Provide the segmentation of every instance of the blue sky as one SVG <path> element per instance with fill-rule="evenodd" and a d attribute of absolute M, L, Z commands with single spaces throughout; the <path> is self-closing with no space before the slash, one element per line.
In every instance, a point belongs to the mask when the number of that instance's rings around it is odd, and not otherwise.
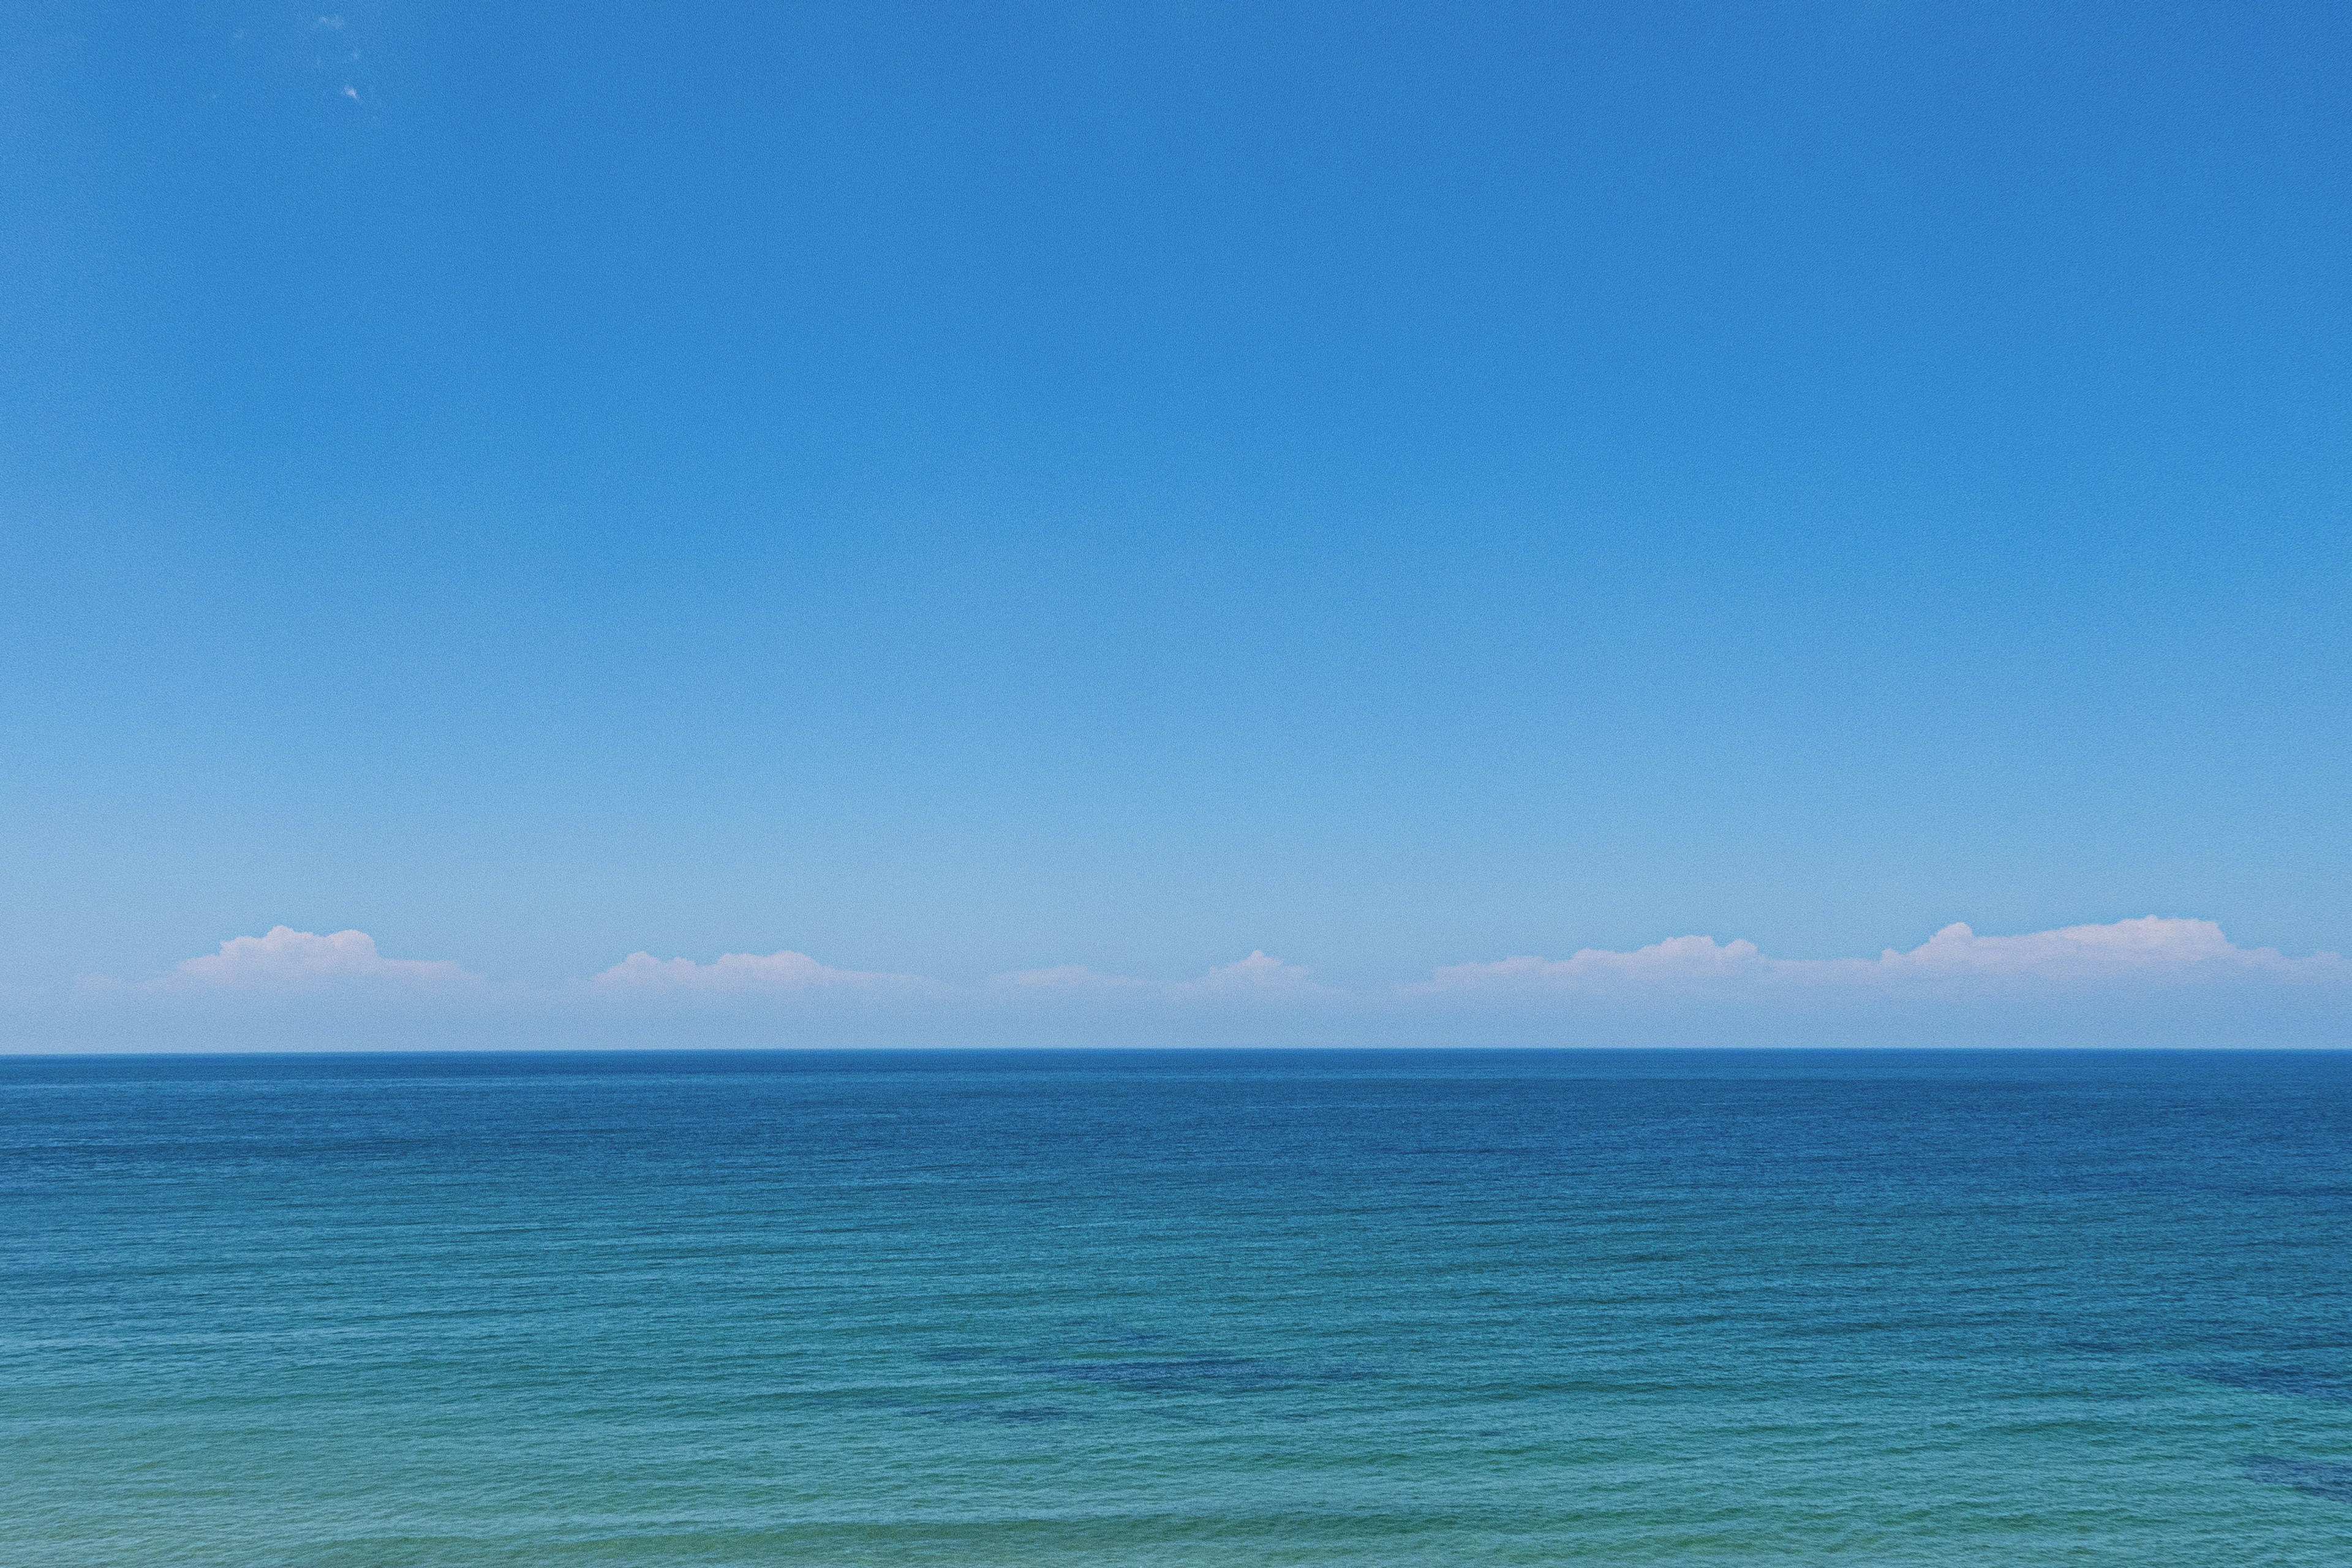
<path fill-rule="evenodd" d="M 0 47 L 0 1040 L 233 1043 L 262 1032 L 234 1008 L 168 1024 L 180 964 L 280 928 L 462 973 L 467 1040 L 681 1039 L 716 1026 L 650 1007 L 586 1024 L 614 964 L 804 953 L 936 988 L 891 1026 L 787 1013 L 814 993 L 730 991 L 728 1037 L 1801 1037 L 1809 1028 L 2086 1040 L 2116 1012 L 2065 988 L 2122 985 L 2153 1037 L 2345 1038 L 2341 975 L 2312 957 L 2352 943 L 2352 16 L 2338 6 L 296 6 L 251 1 L 103 8 L 38 1 Z M 2179 1006 L 2142 968 L 2043 966 L 1998 1005 L 1906 994 L 1706 1004 L 1670 988 L 1596 1002 L 1576 976 L 1475 1027 L 1426 1001 L 1433 973 L 1513 959 L 1753 942 L 1764 962 L 1866 961 L 1959 921 L 1988 938 L 2161 917 L 2229 1000 Z M 1255 951 L 1338 993 L 1311 1027 L 1262 996 L 1211 1028 L 1202 979 Z M 990 977 L 1081 966 L 1143 989 L 1048 1027 L 990 1005 Z M 423 1026 L 371 988 L 411 984 L 280 943 L 311 999 L 396 1043 Z"/>

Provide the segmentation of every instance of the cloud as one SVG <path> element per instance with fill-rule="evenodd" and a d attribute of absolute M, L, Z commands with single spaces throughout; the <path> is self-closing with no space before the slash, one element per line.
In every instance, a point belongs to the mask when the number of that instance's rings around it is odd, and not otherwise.
<path fill-rule="evenodd" d="M 1906 952 L 1888 949 L 1869 964 L 1889 974 L 1948 977 L 2022 978 L 2065 981 L 2142 976 L 2220 977 L 2254 973 L 2276 975 L 2308 974 L 2342 964 L 2334 953 L 2324 953 L 2304 960 L 2287 960 L 2273 949 L 2241 949 L 2229 941 L 2218 924 L 2209 921 L 2150 916 L 2100 925 L 2083 925 L 2013 936 L 1979 936 L 1963 922 L 1946 926 L 1920 946 Z"/>
<path fill-rule="evenodd" d="M 183 961 L 168 973 L 147 983 L 145 990 L 168 993 L 253 995 L 291 995 L 353 992 L 417 995 L 479 990 L 482 978 L 449 962 L 385 958 L 370 934 L 353 929 L 323 935 L 278 925 L 261 937 L 241 936 L 224 942 L 216 952 Z"/>
<path fill-rule="evenodd" d="M 586 984 L 593 993 L 610 996 L 870 996 L 919 994 L 935 989 L 934 983 L 916 975 L 874 971 L 844 970 L 828 966 L 803 953 L 787 950 L 770 954 L 726 953 L 706 964 L 687 958 L 656 959 L 642 950 L 592 977 Z"/>
<path fill-rule="evenodd" d="M 1400 994 L 1408 998 L 1538 997 L 1551 995 L 1811 997 L 1932 995 L 1958 991 L 2066 994 L 2126 984 L 2168 986 L 2251 981 L 2336 984 L 2352 981 L 2352 965 L 2332 952 L 2289 959 L 2272 948 L 2239 948 L 2210 921 L 2151 916 L 2011 936 L 1979 936 L 1966 923 L 1950 924 L 1911 951 L 1885 950 L 1875 959 L 1786 960 L 1768 958 L 1751 942 L 1686 935 L 1633 951 L 1583 950 L 1564 960 L 1525 957 L 1446 966 Z"/>
<path fill-rule="evenodd" d="M 1245 958 L 1213 968 L 1195 979 L 1163 984 L 1103 973 L 1083 965 L 1071 964 L 992 975 L 986 986 L 992 994 L 1047 1000 L 1153 1002 L 1179 1006 L 1200 1004 L 1284 1003 L 1343 999 L 1346 994 L 1314 980 L 1307 968 L 1286 963 L 1255 950 Z"/>
<path fill-rule="evenodd" d="M 1628 952 L 1586 948 L 1563 960 L 1526 956 L 1440 967 L 1427 982 L 1405 989 L 1408 995 L 1473 994 L 1486 993 L 1540 993 L 1663 984 L 1682 985 L 1755 979 L 1772 966 L 1753 943 L 1743 939 L 1722 944 L 1706 936 L 1682 936 Z"/>
<path fill-rule="evenodd" d="M 1216 1002 L 1221 1003 L 1328 1001 L 1340 999 L 1344 994 L 1312 979 L 1308 969 L 1286 963 L 1255 949 L 1246 958 L 1212 969 L 1197 979 L 1166 986 L 1166 995 L 1176 1002 Z"/>
<path fill-rule="evenodd" d="M 1105 974 L 1079 963 L 1005 973 L 991 976 L 987 982 L 988 991 L 1000 995 L 1046 998 L 1131 998 L 1150 990 L 1144 982 L 1123 976 Z"/>
<path fill-rule="evenodd" d="M 0 996 L 12 1028 L 26 1049 L 84 1037 L 139 1048 L 351 1046 L 704 1043 L 855 1045 L 1898 1044 L 2346 1044 L 2352 1023 L 2352 964 L 2331 952 L 2294 957 L 2234 943 L 2210 921 L 2153 917 L 2001 936 L 1950 924 L 1913 946 L 1855 958 L 1776 959 L 1748 941 L 1683 935 L 1641 947 L 1451 964 L 1403 987 L 1340 989 L 1261 951 L 1171 984 L 1069 964 L 1016 971 L 971 984 L 829 965 L 801 951 L 727 953 L 707 962 L 641 952 L 568 984 L 489 982 L 454 963 L 386 957 L 366 931 L 310 932 L 286 927 L 232 939 L 141 985 L 89 979 L 74 988 Z"/>

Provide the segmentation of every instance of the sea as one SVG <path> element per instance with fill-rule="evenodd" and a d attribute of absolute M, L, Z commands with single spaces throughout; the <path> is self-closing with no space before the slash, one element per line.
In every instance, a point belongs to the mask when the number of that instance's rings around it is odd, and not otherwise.
<path fill-rule="evenodd" d="M 2352 1052 L 994 1051 L 171 1057 L 0 1058 L 0 1565 L 394 1568 L 426 1564 L 2352 1564 Z"/>

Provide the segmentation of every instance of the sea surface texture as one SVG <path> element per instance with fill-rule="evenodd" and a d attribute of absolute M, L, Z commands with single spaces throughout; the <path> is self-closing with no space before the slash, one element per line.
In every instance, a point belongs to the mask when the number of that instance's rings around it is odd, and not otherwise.
<path fill-rule="evenodd" d="M 0 1060 L 0 1560 L 13 1568 L 115 1565 L 879 1564 L 2343 1564 L 2352 1562 L 2352 1055 L 1929 1053 L 938 1053 Z"/>

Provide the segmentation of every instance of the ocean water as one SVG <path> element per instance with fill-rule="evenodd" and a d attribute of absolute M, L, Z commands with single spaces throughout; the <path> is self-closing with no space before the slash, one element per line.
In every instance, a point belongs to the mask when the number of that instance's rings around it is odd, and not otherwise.
<path fill-rule="evenodd" d="M 1766 1053 L 933 1053 L 0 1059 L 0 1561 L 12 1568 L 439 1564 L 2352 1563 L 2352 1054 Z"/>

